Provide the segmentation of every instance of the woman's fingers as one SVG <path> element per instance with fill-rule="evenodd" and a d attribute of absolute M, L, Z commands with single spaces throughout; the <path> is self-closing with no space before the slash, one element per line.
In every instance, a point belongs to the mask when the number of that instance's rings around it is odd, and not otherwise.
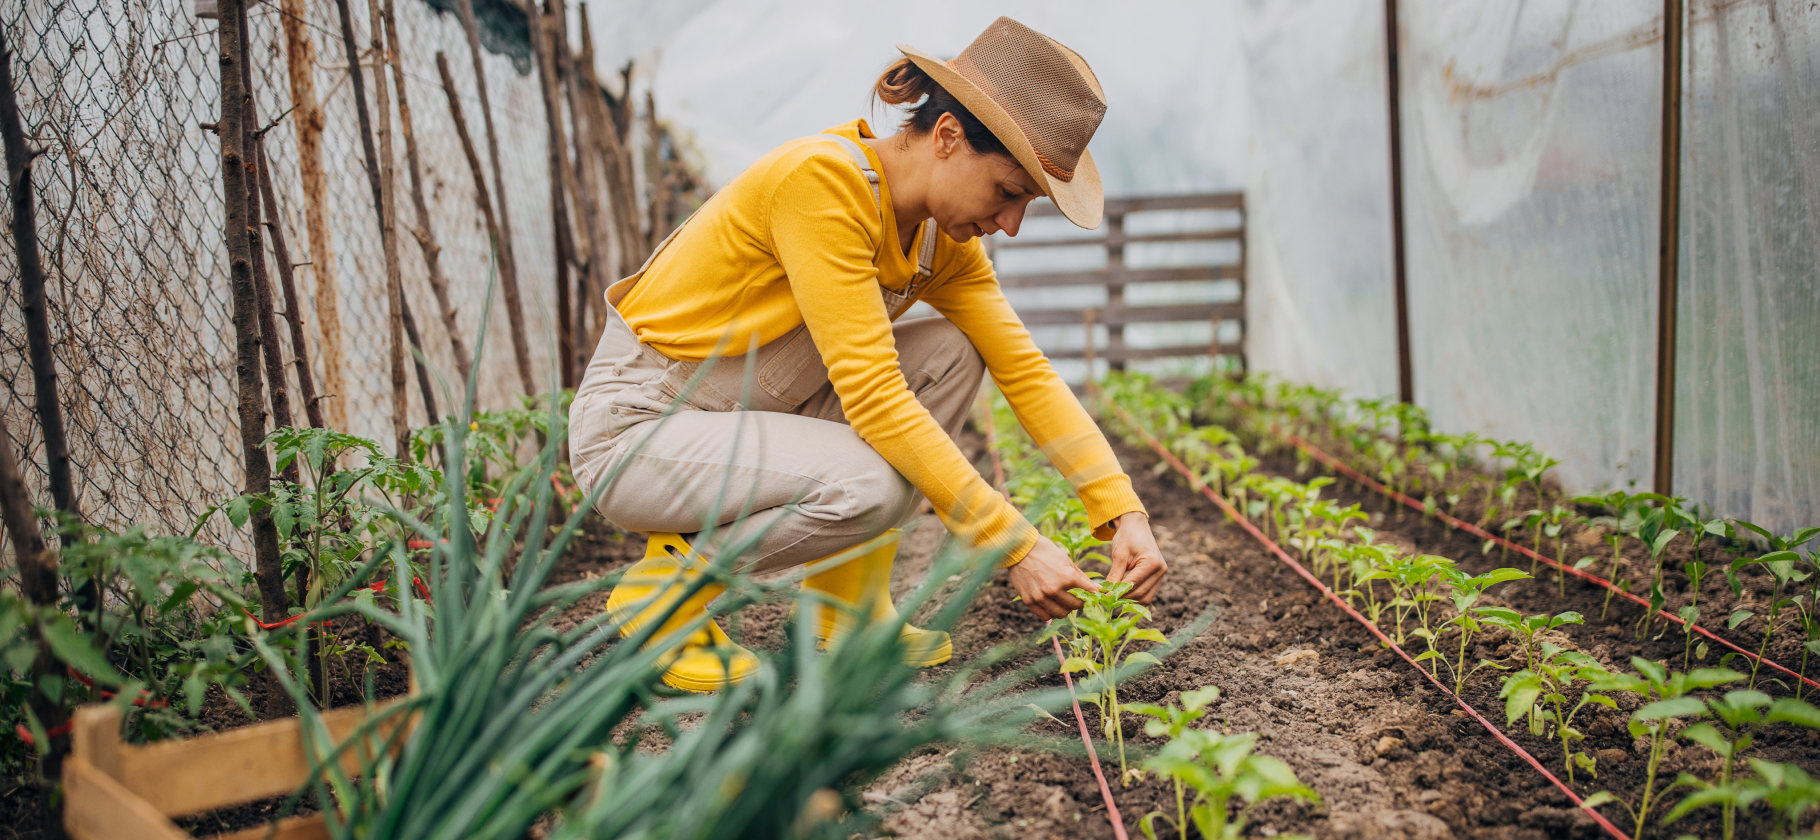
<path fill-rule="evenodd" d="M 1151 602 L 1167 572 L 1167 565 L 1150 529 L 1148 519 L 1139 512 L 1120 517 L 1119 526 L 1113 537 L 1111 572 L 1106 580 L 1131 582 L 1133 586 L 1127 597 L 1146 604 Z"/>
<path fill-rule="evenodd" d="M 1074 566 L 1065 553 L 1046 538 L 1039 538 L 1038 542 L 1020 563 L 1011 567 L 1010 575 L 1013 586 L 1035 614 L 1046 619 L 1061 618 L 1083 605 L 1069 590 L 1075 588 L 1093 591 L 1100 587 Z"/>

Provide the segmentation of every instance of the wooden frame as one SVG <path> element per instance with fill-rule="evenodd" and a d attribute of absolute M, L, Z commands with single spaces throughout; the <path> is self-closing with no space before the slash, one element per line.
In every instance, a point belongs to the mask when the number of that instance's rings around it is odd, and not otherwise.
<path fill-rule="evenodd" d="M 1244 348 L 1246 273 L 1245 231 L 1246 217 L 1243 193 L 1204 194 L 1106 199 L 1104 226 L 1093 235 L 1075 238 L 992 240 L 993 253 L 1002 249 L 1104 247 L 1107 252 L 1106 267 L 1102 270 L 999 275 L 1000 285 L 1006 289 L 1103 285 L 1108 293 L 1103 307 L 1047 309 L 1018 312 L 1026 326 L 1081 324 L 1088 334 L 1084 349 L 1042 348 L 1050 359 L 1106 359 L 1113 369 L 1123 369 L 1128 361 L 1208 355 L 1237 357 L 1242 370 L 1246 363 Z M 1239 250 L 1238 262 L 1220 265 L 1135 269 L 1125 267 L 1124 248 L 1129 244 L 1203 242 L 1237 241 Z M 1239 284 L 1239 298 L 1236 302 L 1132 306 L 1125 304 L 1124 286 L 1140 283 L 1206 282 L 1231 279 Z M 1125 217 L 1132 213 L 1200 209 L 1237 210 L 1240 222 L 1234 227 L 1149 235 L 1130 235 L 1125 232 Z M 1148 348 L 1126 347 L 1123 327 L 1132 324 L 1209 322 L 1214 324 L 1215 336 L 1212 345 L 1176 345 Z M 1222 322 L 1237 322 L 1241 334 L 1237 342 L 1219 343 L 1218 331 Z M 1052 204 L 1033 205 L 1030 217 L 1059 216 Z M 1095 347 L 1094 326 L 1105 325 L 1109 337 L 1105 347 Z"/>
<path fill-rule="evenodd" d="M 71 753 L 63 765 L 65 828 L 75 840 L 110 840 L 129 837 L 147 840 L 194 840 L 169 817 L 197 813 L 294 792 L 308 783 L 311 761 L 305 747 L 299 718 L 292 717 L 193 738 L 141 745 L 125 744 L 120 737 L 120 710 L 113 706 L 88 706 L 75 712 Z M 330 836 L 320 814 L 284 819 L 219 836 L 214 840 L 325 840 Z M 367 707 L 350 707 L 322 713 L 331 737 L 337 742 L 345 740 L 370 718 Z M 352 749 L 341 759 L 344 771 L 357 774 L 364 760 Z M 396 720 L 383 722 L 376 733 L 383 738 L 398 724 Z"/>

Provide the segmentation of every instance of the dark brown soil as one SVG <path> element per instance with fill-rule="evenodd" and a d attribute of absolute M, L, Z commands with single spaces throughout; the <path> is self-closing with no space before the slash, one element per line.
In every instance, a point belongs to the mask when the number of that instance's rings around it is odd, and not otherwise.
<path fill-rule="evenodd" d="M 1155 457 L 1123 448 L 1120 453 L 1150 511 L 1154 528 L 1172 568 L 1168 583 L 1153 605 L 1158 629 L 1170 634 L 1211 604 L 1224 608 L 1212 627 L 1164 663 L 1121 690 L 1122 700 L 1172 702 L 1180 691 L 1212 683 L 1224 691 L 1204 723 L 1259 735 L 1259 752 L 1283 759 L 1324 799 L 1320 806 L 1271 804 L 1253 811 L 1250 834 L 1305 833 L 1323 837 L 1398 838 L 1495 837 L 1597 837 L 1603 833 L 1566 798 L 1409 666 L 1227 520 L 1213 504 L 1147 469 Z M 1111 837 L 1103 805 L 1086 759 L 993 749 L 956 773 L 945 754 L 918 755 L 882 779 L 870 792 L 890 834 L 906 838 L 1003 837 Z M 1589 626 L 1567 628 L 1554 641 L 1582 650 L 1610 667 L 1627 669 L 1632 654 L 1678 662 L 1683 649 L 1678 633 L 1639 642 L 1634 628 L 1641 609 L 1614 601 L 1608 621 L 1599 621 L 1603 591 L 1570 582 L 1565 602 L 1550 578 L 1506 586 L 1489 600 L 1529 612 L 1579 610 Z M 1599 756 L 1599 779 L 1579 778 L 1575 788 L 1582 796 L 1607 789 L 1634 802 L 1639 797 L 1646 765 L 1622 724 L 1626 715 L 1602 711 L 1579 720 L 1592 735 L 1582 746 Z M 1367 504 L 1382 538 L 1408 548 L 1452 557 L 1473 569 L 1508 565 L 1480 554 L 1477 540 L 1407 514 L 1401 519 L 1354 486 L 1335 486 L 1328 494 Z M 988 589 L 954 633 L 958 661 L 1041 628 L 1004 585 Z M 1754 751 L 1762 758 L 1820 766 L 1820 735 L 1778 726 Z M 1151 779 L 1113 790 L 1129 832 L 1148 811 L 1174 809 L 1167 782 Z M 1659 772 L 1658 793 L 1681 771 L 1713 776 L 1714 757 L 1689 746 L 1672 752 Z M 1495 722 L 1503 723 L 1497 676 L 1488 669 L 1467 685 L 1466 699 Z M 1529 736 L 1520 723 L 1504 729 L 1555 773 L 1564 775 L 1559 743 Z M 1675 824 L 1671 835 L 1717 836 L 1716 819 L 1694 816 Z M 1124 724 L 1131 759 L 1160 745 L 1130 719 Z M 1484 658 L 1510 656 L 1509 639 L 1487 636 L 1477 647 Z M 1071 735 L 1077 731 L 1072 719 L 1036 727 L 1048 734 Z M 1602 810 L 1625 830 L 1631 822 L 1615 804 Z M 1294 460 L 1284 456 L 1265 470 L 1293 474 Z M 1762 828 L 1741 820 L 1739 837 L 1763 836 Z M 1101 747 L 1109 778 L 1117 775 L 1117 759 Z M 1085 707 L 1090 729 L 1099 725 L 1096 710 Z M 919 797 L 919 781 L 940 780 Z"/>

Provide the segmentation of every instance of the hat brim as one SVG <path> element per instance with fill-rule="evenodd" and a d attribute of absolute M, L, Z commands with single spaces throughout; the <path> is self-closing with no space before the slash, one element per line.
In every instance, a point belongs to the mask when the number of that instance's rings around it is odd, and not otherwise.
<path fill-rule="evenodd" d="M 896 47 L 957 99 L 1005 144 L 1025 170 L 1029 173 L 1067 219 L 1085 229 L 1096 229 L 1103 219 L 1104 201 L 1101 178 L 1091 154 L 1083 150 L 1072 179 L 1065 181 L 1052 175 L 1044 169 L 1031 142 L 1006 111 L 972 82 L 932 55 L 903 44 Z"/>

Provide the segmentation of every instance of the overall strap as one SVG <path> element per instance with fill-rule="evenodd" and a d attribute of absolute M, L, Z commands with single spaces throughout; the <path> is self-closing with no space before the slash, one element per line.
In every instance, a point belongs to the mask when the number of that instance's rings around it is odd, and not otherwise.
<path fill-rule="evenodd" d="M 871 165 L 870 160 L 858 143 L 842 135 L 823 135 L 828 139 L 833 140 L 844 148 L 862 171 L 870 186 L 882 220 L 882 201 L 880 176 Z M 923 241 L 919 252 L 917 273 L 906 293 L 910 292 L 932 275 L 937 232 L 933 217 L 923 224 Z"/>

